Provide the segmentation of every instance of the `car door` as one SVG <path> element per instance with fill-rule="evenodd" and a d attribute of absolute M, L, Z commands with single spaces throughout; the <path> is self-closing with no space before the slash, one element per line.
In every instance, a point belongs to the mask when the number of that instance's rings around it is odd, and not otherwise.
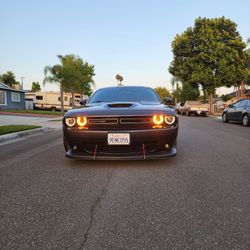
<path fill-rule="evenodd" d="M 235 115 L 235 119 L 237 122 L 241 122 L 242 120 L 242 115 L 245 109 L 246 109 L 246 104 L 247 106 L 246 100 L 242 100 L 238 102 L 241 104 L 237 107 L 236 106 Z"/>
<path fill-rule="evenodd" d="M 243 114 L 244 113 L 246 112 L 248 104 L 248 100 L 241 100 L 239 107 L 236 109 L 235 114 L 236 119 L 238 122 L 242 122 Z"/>
<path fill-rule="evenodd" d="M 241 101 L 239 101 L 234 104 L 232 106 L 228 111 L 228 119 L 233 121 L 237 121 L 237 120 L 236 116 L 237 118 L 236 112 L 237 114 L 237 109 L 239 108 Z"/>

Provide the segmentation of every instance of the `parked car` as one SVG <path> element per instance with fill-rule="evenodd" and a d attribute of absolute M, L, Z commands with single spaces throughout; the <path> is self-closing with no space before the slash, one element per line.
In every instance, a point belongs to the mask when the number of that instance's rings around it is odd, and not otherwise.
<path fill-rule="evenodd" d="M 164 158 L 170 156 L 175 156 L 177 152 L 176 145 L 178 130 L 178 118 L 173 108 L 167 105 L 172 101 L 166 98 L 164 104 L 153 88 L 130 86 L 119 86 L 99 89 L 95 92 L 87 103 L 82 108 L 68 111 L 63 118 L 63 139 L 67 157 L 86 159 L 131 159 L 141 159 Z"/>
<path fill-rule="evenodd" d="M 197 116 L 199 115 L 203 116 L 207 116 L 207 115 L 209 111 L 209 106 L 208 104 L 204 104 L 200 101 L 186 101 L 183 107 L 182 106 L 181 114 L 184 115 L 184 114 L 188 116 L 189 116 L 193 114 Z"/>
<path fill-rule="evenodd" d="M 250 124 L 250 98 L 248 99 L 242 99 L 233 104 L 230 104 L 224 111 L 222 115 L 222 119 L 224 123 L 231 121 L 238 122 L 242 124 L 244 126 L 249 126 Z"/>
<path fill-rule="evenodd" d="M 176 104 L 175 109 L 175 110 L 177 114 L 181 114 L 182 112 L 182 108 L 183 110 L 184 103 L 180 102 Z"/>

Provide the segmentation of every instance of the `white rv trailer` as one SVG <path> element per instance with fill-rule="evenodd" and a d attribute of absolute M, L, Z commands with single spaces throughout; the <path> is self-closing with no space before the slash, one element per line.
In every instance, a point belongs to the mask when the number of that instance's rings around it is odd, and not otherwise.
<path fill-rule="evenodd" d="M 36 109 L 40 109 L 56 111 L 61 109 L 61 99 L 60 92 L 56 92 L 51 91 L 47 92 L 29 92 L 25 93 L 25 99 L 28 100 L 33 100 L 33 108 Z M 64 93 L 64 109 L 67 110 L 72 109 L 72 94 L 70 93 Z M 80 106 L 81 95 L 79 94 L 75 94 L 75 107 L 80 107 L 81 105 Z"/>

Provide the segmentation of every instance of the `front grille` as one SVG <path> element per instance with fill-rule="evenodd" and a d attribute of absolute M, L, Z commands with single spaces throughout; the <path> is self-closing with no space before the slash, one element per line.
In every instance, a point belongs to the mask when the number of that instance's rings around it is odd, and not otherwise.
<path fill-rule="evenodd" d="M 151 122 L 151 118 L 149 117 L 127 117 L 125 118 L 120 118 L 120 124 L 150 124 Z"/>
<path fill-rule="evenodd" d="M 101 117 L 98 117 L 94 118 L 89 118 L 88 123 L 91 124 L 118 124 L 118 118 L 113 118 Z"/>
<path fill-rule="evenodd" d="M 148 116 L 122 116 L 120 117 L 89 117 L 88 120 L 88 126 L 89 130 L 98 130 L 102 131 L 105 130 L 111 131 L 112 130 L 116 131 L 117 130 L 137 130 L 148 129 L 152 128 L 152 118 Z"/>

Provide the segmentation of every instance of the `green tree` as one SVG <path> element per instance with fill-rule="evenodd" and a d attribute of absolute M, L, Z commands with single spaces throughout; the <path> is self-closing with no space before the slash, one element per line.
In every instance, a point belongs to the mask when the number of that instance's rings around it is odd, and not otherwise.
<path fill-rule="evenodd" d="M 174 99 L 175 100 L 175 104 L 177 103 L 180 98 L 181 88 L 181 86 L 180 88 L 181 83 L 177 77 L 173 77 L 171 78 L 172 92 L 172 96 Z"/>
<path fill-rule="evenodd" d="M 64 100 L 63 95 L 64 91 L 72 93 L 72 105 L 74 108 L 75 98 L 75 93 L 86 94 L 91 94 L 91 87 L 94 83 L 93 79 L 94 73 L 94 66 L 87 63 L 83 61 L 80 57 L 71 54 L 66 56 L 59 55 L 57 56 L 61 63 L 51 66 L 46 66 L 44 70 L 45 76 L 44 80 L 44 84 L 48 82 L 51 83 L 60 83 L 61 107 L 61 111 L 64 111 Z"/>
<path fill-rule="evenodd" d="M 171 95 L 168 89 L 164 87 L 157 87 L 154 89 L 160 97 L 161 99 L 162 100 L 167 97 L 170 97 Z"/>
<path fill-rule="evenodd" d="M 41 89 L 39 82 L 32 82 L 32 86 L 31 91 L 34 92 L 39 92 Z"/>
<path fill-rule="evenodd" d="M 11 87 L 12 87 L 12 84 L 18 84 L 20 83 L 16 81 L 14 73 L 11 71 L 7 71 L 7 72 L 1 75 L 0 76 L 0 81 Z"/>
<path fill-rule="evenodd" d="M 60 93 L 61 99 L 60 97 L 61 103 L 61 112 L 64 112 L 64 100 L 63 96 L 64 90 L 64 85 L 65 83 L 63 78 L 62 77 L 62 72 L 61 74 L 62 69 L 62 65 L 58 64 L 55 65 L 51 66 L 48 66 L 50 65 L 45 66 L 44 71 L 45 76 L 43 82 L 44 84 L 49 83 L 55 83 L 60 85 Z"/>
<path fill-rule="evenodd" d="M 188 100 L 198 100 L 198 99 L 200 95 L 199 89 L 197 85 L 188 83 L 184 83 L 181 91 L 180 96 L 181 102 L 184 102 Z"/>
<path fill-rule="evenodd" d="M 87 95 L 91 93 L 91 88 L 94 84 L 93 76 L 95 75 L 94 72 L 94 65 L 88 64 L 90 63 L 83 61 L 80 57 L 70 54 L 72 55 L 61 56 L 62 68 L 62 76 L 65 82 L 64 87 L 65 91 L 70 92 L 72 95 L 72 106 L 74 109 L 75 103 L 75 93 L 79 93 L 83 95 Z"/>
<path fill-rule="evenodd" d="M 229 95 L 225 95 L 223 94 L 219 97 L 225 102 L 226 102 L 231 99 L 231 96 Z"/>
<path fill-rule="evenodd" d="M 183 82 L 195 83 L 200 85 L 203 91 L 209 95 L 210 109 L 212 111 L 212 96 L 215 92 L 217 88 L 223 86 L 230 87 L 235 85 L 239 86 L 246 77 L 247 71 L 246 66 L 247 54 L 244 50 L 246 46 L 237 30 L 237 25 L 232 21 L 224 17 L 220 18 L 202 18 L 198 17 L 195 21 L 194 27 L 190 27 L 180 35 L 177 35 L 172 43 L 172 49 L 174 56 L 174 58 L 169 68 L 170 73 L 175 76 Z"/>

